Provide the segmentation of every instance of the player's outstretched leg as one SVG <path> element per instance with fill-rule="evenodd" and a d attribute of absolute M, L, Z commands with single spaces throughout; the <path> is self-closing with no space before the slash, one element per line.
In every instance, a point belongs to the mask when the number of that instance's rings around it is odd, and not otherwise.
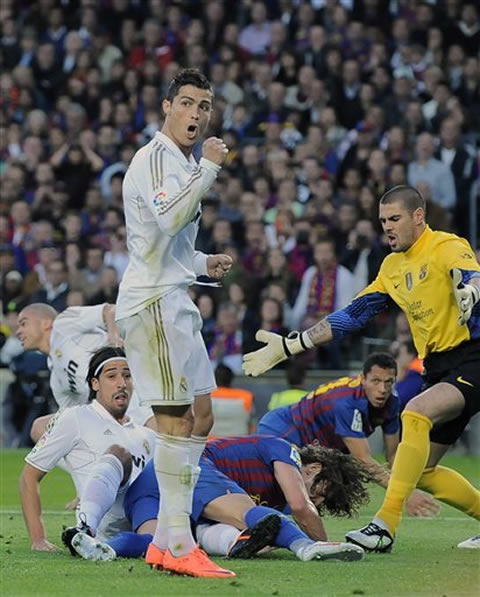
<path fill-rule="evenodd" d="M 457 546 L 458 548 L 467 549 L 480 549 L 480 535 L 477 535 L 458 544 Z"/>
<path fill-rule="evenodd" d="M 281 527 L 281 519 L 279 515 L 273 514 L 269 514 L 260 519 L 257 523 L 241 532 L 228 551 L 227 557 L 232 558 L 247 559 L 252 557 L 264 548 L 268 546 L 273 546 L 277 535 Z"/>
<path fill-rule="evenodd" d="M 357 561 L 362 559 L 365 553 L 362 548 L 352 543 L 332 542 L 315 542 L 298 550 L 296 556 L 302 561 L 323 560 Z"/>

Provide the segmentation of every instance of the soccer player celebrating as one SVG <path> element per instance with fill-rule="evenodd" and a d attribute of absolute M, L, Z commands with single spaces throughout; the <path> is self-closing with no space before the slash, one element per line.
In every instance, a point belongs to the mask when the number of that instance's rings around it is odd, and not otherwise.
<path fill-rule="evenodd" d="M 93 534 L 98 530 L 100 537 L 107 536 L 126 526 L 123 511 L 123 498 L 129 485 L 137 476 L 151 457 L 154 445 L 154 432 L 142 426 L 134 425 L 126 414 L 132 390 L 130 371 L 122 348 L 103 347 L 93 355 L 90 362 L 87 380 L 90 391 L 90 404 L 68 408 L 55 414 L 46 431 L 25 459 L 26 463 L 20 477 L 19 486 L 25 522 L 32 541 L 32 549 L 39 551 L 53 551 L 57 548 L 47 540 L 45 528 L 42 520 L 39 483 L 52 468 L 64 457 L 80 498 L 80 525 L 70 535 L 75 535 L 77 531 L 84 529 Z M 97 494 L 108 494 L 114 507 L 108 512 L 99 508 L 96 498 Z"/>
<path fill-rule="evenodd" d="M 362 374 L 356 377 L 345 377 L 319 386 L 294 405 L 275 409 L 265 414 L 259 422 L 256 432 L 281 437 L 298 446 L 303 446 L 313 443 L 347 452 L 367 465 L 378 484 L 386 489 L 390 473 L 372 457 L 367 439 L 378 425 L 382 427 L 387 462 L 392 466 L 399 439 L 399 406 L 397 396 L 392 393 L 398 367 L 393 357 L 387 353 L 373 353 L 365 361 Z M 416 491 L 407 500 L 406 509 L 411 515 L 426 516 L 438 513 L 438 507 L 429 495 Z"/>
<path fill-rule="evenodd" d="M 453 234 L 431 230 L 425 221 L 425 200 L 415 188 L 402 185 L 390 190 L 380 198 L 379 218 L 393 253 L 385 258 L 376 279 L 355 297 L 351 304 L 342 310 L 332 313 L 304 332 L 285 338 L 262 330 L 257 333 L 257 340 L 265 342 L 265 347 L 244 356 L 244 369 L 247 374 L 259 375 L 290 356 L 361 328 L 368 320 L 394 302 L 406 313 L 419 357 L 424 359 L 426 389 L 408 403 L 402 415 L 403 431 L 383 504 L 372 522 L 362 529 L 347 533 L 347 539 L 371 551 L 387 551 L 391 549 L 405 501 L 416 486 L 480 521 L 480 492 L 455 471 L 438 465 L 441 458 L 461 434 L 472 416 L 479 411 L 478 389 L 480 381 L 480 268 L 469 242 Z"/>
<path fill-rule="evenodd" d="M 212 111 L 213 92 L 209 81 L 196 69 L 186 69 L 179 72 L 171 82 L 162 106 L 165 116 L 163 127 L 150 142 L 136 153 L 126 174 L 123 185 L 123 195 L 130 262 L 120 284 L 116 316 L 132 371 L 135 387 L 144 405 L 152 406 L 159 432 L 154 455 L 155 469 L 162 495 L 153 542 L 158 549 L 158 566 L 177 573 L 200 577 L 229 578 L 235 574 L 217 566 L 196 546 L 190 528 L 192 493 L 198 473 L 198 462 L 213 422 L 210 393 L 216 387 L 213 373 L 201 335 L 202 319 L 187 291 L 200 273 L 219 280 L 229 271 L 232 261 L 228 255 L 206 255 L 195 251 L 194 246 L 201 210 L 201 200 L 212 185 L 229 151 L 221 139 L 210 137 L 202 145 L 203 158 L 197 163 L 191 151 L 206 131 Z"/>
<path fill-rule="evenodd" d="M 320 514 L 326 511 L 335 516 L 352 516 L 358 507 L 369 501 L 364 484 L 371 480 L 371 475 L 361 463 L 339 451 L 316 446 L 306 446 L 299 451 L 283 439 L 270 436 L 250 436 L 245 437 L 230 437 L 209 441 L 200 460 L 201 472 L 194 492 L 192 518 L 197 525 L 197 536 L 207 552 L 237 558 L 251 557 L 265 546 L 270 545 L 289 549 L 302 561 L 335 559 L 349 561 L 362 559 L 364 552 L 360 547 L 346 543 L 328 542 Z M 150 540 L 156 522 L 155 517 L 159 498 L 158 487 L 151 462 L 128 490 L 124 504 L 125 512 L 133 528 L 139 535 L 123 533 L 109 541 L 108 545 L 102 544 L 85 535 L 79 535 L 75 550 L 86 559 L 113 559 L 118 556 L 140 555 Z M 150 543 L 145 560 L 155 566 L 157 562 L 155 545 Z M 280 512 L 288 505 L 297 525 Z M 110 558 L 103 557 L 109 552 Z"/>

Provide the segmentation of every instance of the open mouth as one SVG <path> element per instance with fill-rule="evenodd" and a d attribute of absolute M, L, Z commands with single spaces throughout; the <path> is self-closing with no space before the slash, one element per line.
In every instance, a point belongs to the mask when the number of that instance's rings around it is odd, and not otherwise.
<path fill-rule="evenodd" d="M 187 128 L 187 137 L 191 139 L 196 137 L 198 133 L 198 125 L 194 124 L 190 124 Z"/>

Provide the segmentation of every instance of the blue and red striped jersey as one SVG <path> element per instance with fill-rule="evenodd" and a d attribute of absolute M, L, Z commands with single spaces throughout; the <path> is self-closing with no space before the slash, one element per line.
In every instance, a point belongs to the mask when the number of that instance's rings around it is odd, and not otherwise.
<path fill-rule="evenodd" d="M 276 412 L 286 426 L 294 428 L 301 439 L 301 445 L 306 445 L 317 439 L 321 445 L 346 451 L 342 437 L 368 437 L 378 425 L 382 426 L 383 431 L 388 434 L 396 433 L 399 428 L 398 414 L 399 410 L 398 399 L 395 394 L 390 397 L 383 408 L 377 409 L 371 406 L 366 396 L 360 376 L 356 377 L 344 377 L 329 383 L 321 385 L 307 395 L 297 403 L 272 412 Z"/>
<path fill-rule="evenodd" d="M 297 449 L 285 440 L 273 436 L 263 435 L 254 435 L 246 437 L 235 437 L 221 438 L 207 442 L 206 447 L 200 462 L 200 467 L 203 459 L 207 459 L 220 471 L 246 491 L 258 505 L 263 505 L 282 510 L 286 504 L 285 497 L 275 478 L 274 471 L 274 461 L 281 461 L 300 469 L 301 465 L 300 456 Z"/>

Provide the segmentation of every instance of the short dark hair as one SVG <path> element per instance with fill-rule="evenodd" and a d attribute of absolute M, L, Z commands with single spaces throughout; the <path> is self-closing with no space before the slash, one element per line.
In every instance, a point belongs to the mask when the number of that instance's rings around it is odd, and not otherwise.
<path fill-rule="evenodd" d="M 92 389 L 92 381 L 94 378 L 98 378 L 103 368 L 102 366 L 95 375 L 96 370 L 102 363 L 108 359 L 117 357 L 126 358 L 125 352 L 121 347 L 105 346 L 96 351 L 92 356 L 90 360 L 86 379 L 90 392 L 89 391 L 88 402 L 90 402 L 96 398 L 97 392 Z"/>
<path fill-rule="evenodd" d="M 217 365 L 215 372 L 215 377 L 216 383 L 220 386 L 226 387 L 230 387 L 233 381 L 234 377 L 233 371 L 229 367 L 222 363 Z"/>
<path fill-rule="evenodd" d="M 374 367 L 372 366 L 377 366 L 383 369 L 393 369 L 395 372 L 395 376 L 397 373 L 397 364 L 394 358 L 390 353 L 382 352 L 376 352 L 378 353 L 373 353 L 368 356 L 364 363 L 363 370 L 363 374 L 366 375 Z"/>
<path fill-rule="evenodd" d="M 425 212 L 426 206 L 425 200 L 419 191 L 415 187 L 408 185 L 397 185 L 385 193 L 380 199 L 380 204 L 389 204 L 398 202 L 402 203 L 403 207 L 411 214 L 417 209 L 422 208 Z"/>
<path fill-rule="evenodd" d="M 343 516 L 351 517 L 357 512 L 358 508 L 368 503 L 370 496 L 364 484 L 374 481 L 373 475 L 365 464 L 349 455 L 343 453 L 338 450 L 311 444 L 300 449 L 300 456 L 303 465 L 317 463 L 321 464 L 321 470 L 316 474 L 312 486 L 313 490 L 319 482 L 325 482 L 324 502 L 317 506 L 317 511 L 321 515 L 327 512 L 332 515 L 339 517 Z"/>
<path fill-rule="evenodd" d="M 209 90 L 213 94 L 213 89 L 207 77 L 197 69 L 187 68 L 179 71 L 173 78 L 169 85 L 166 99 L 171 102 L 177 95 L 180 88 L 186 85 L 191 85 L 200 89 Z"/>

